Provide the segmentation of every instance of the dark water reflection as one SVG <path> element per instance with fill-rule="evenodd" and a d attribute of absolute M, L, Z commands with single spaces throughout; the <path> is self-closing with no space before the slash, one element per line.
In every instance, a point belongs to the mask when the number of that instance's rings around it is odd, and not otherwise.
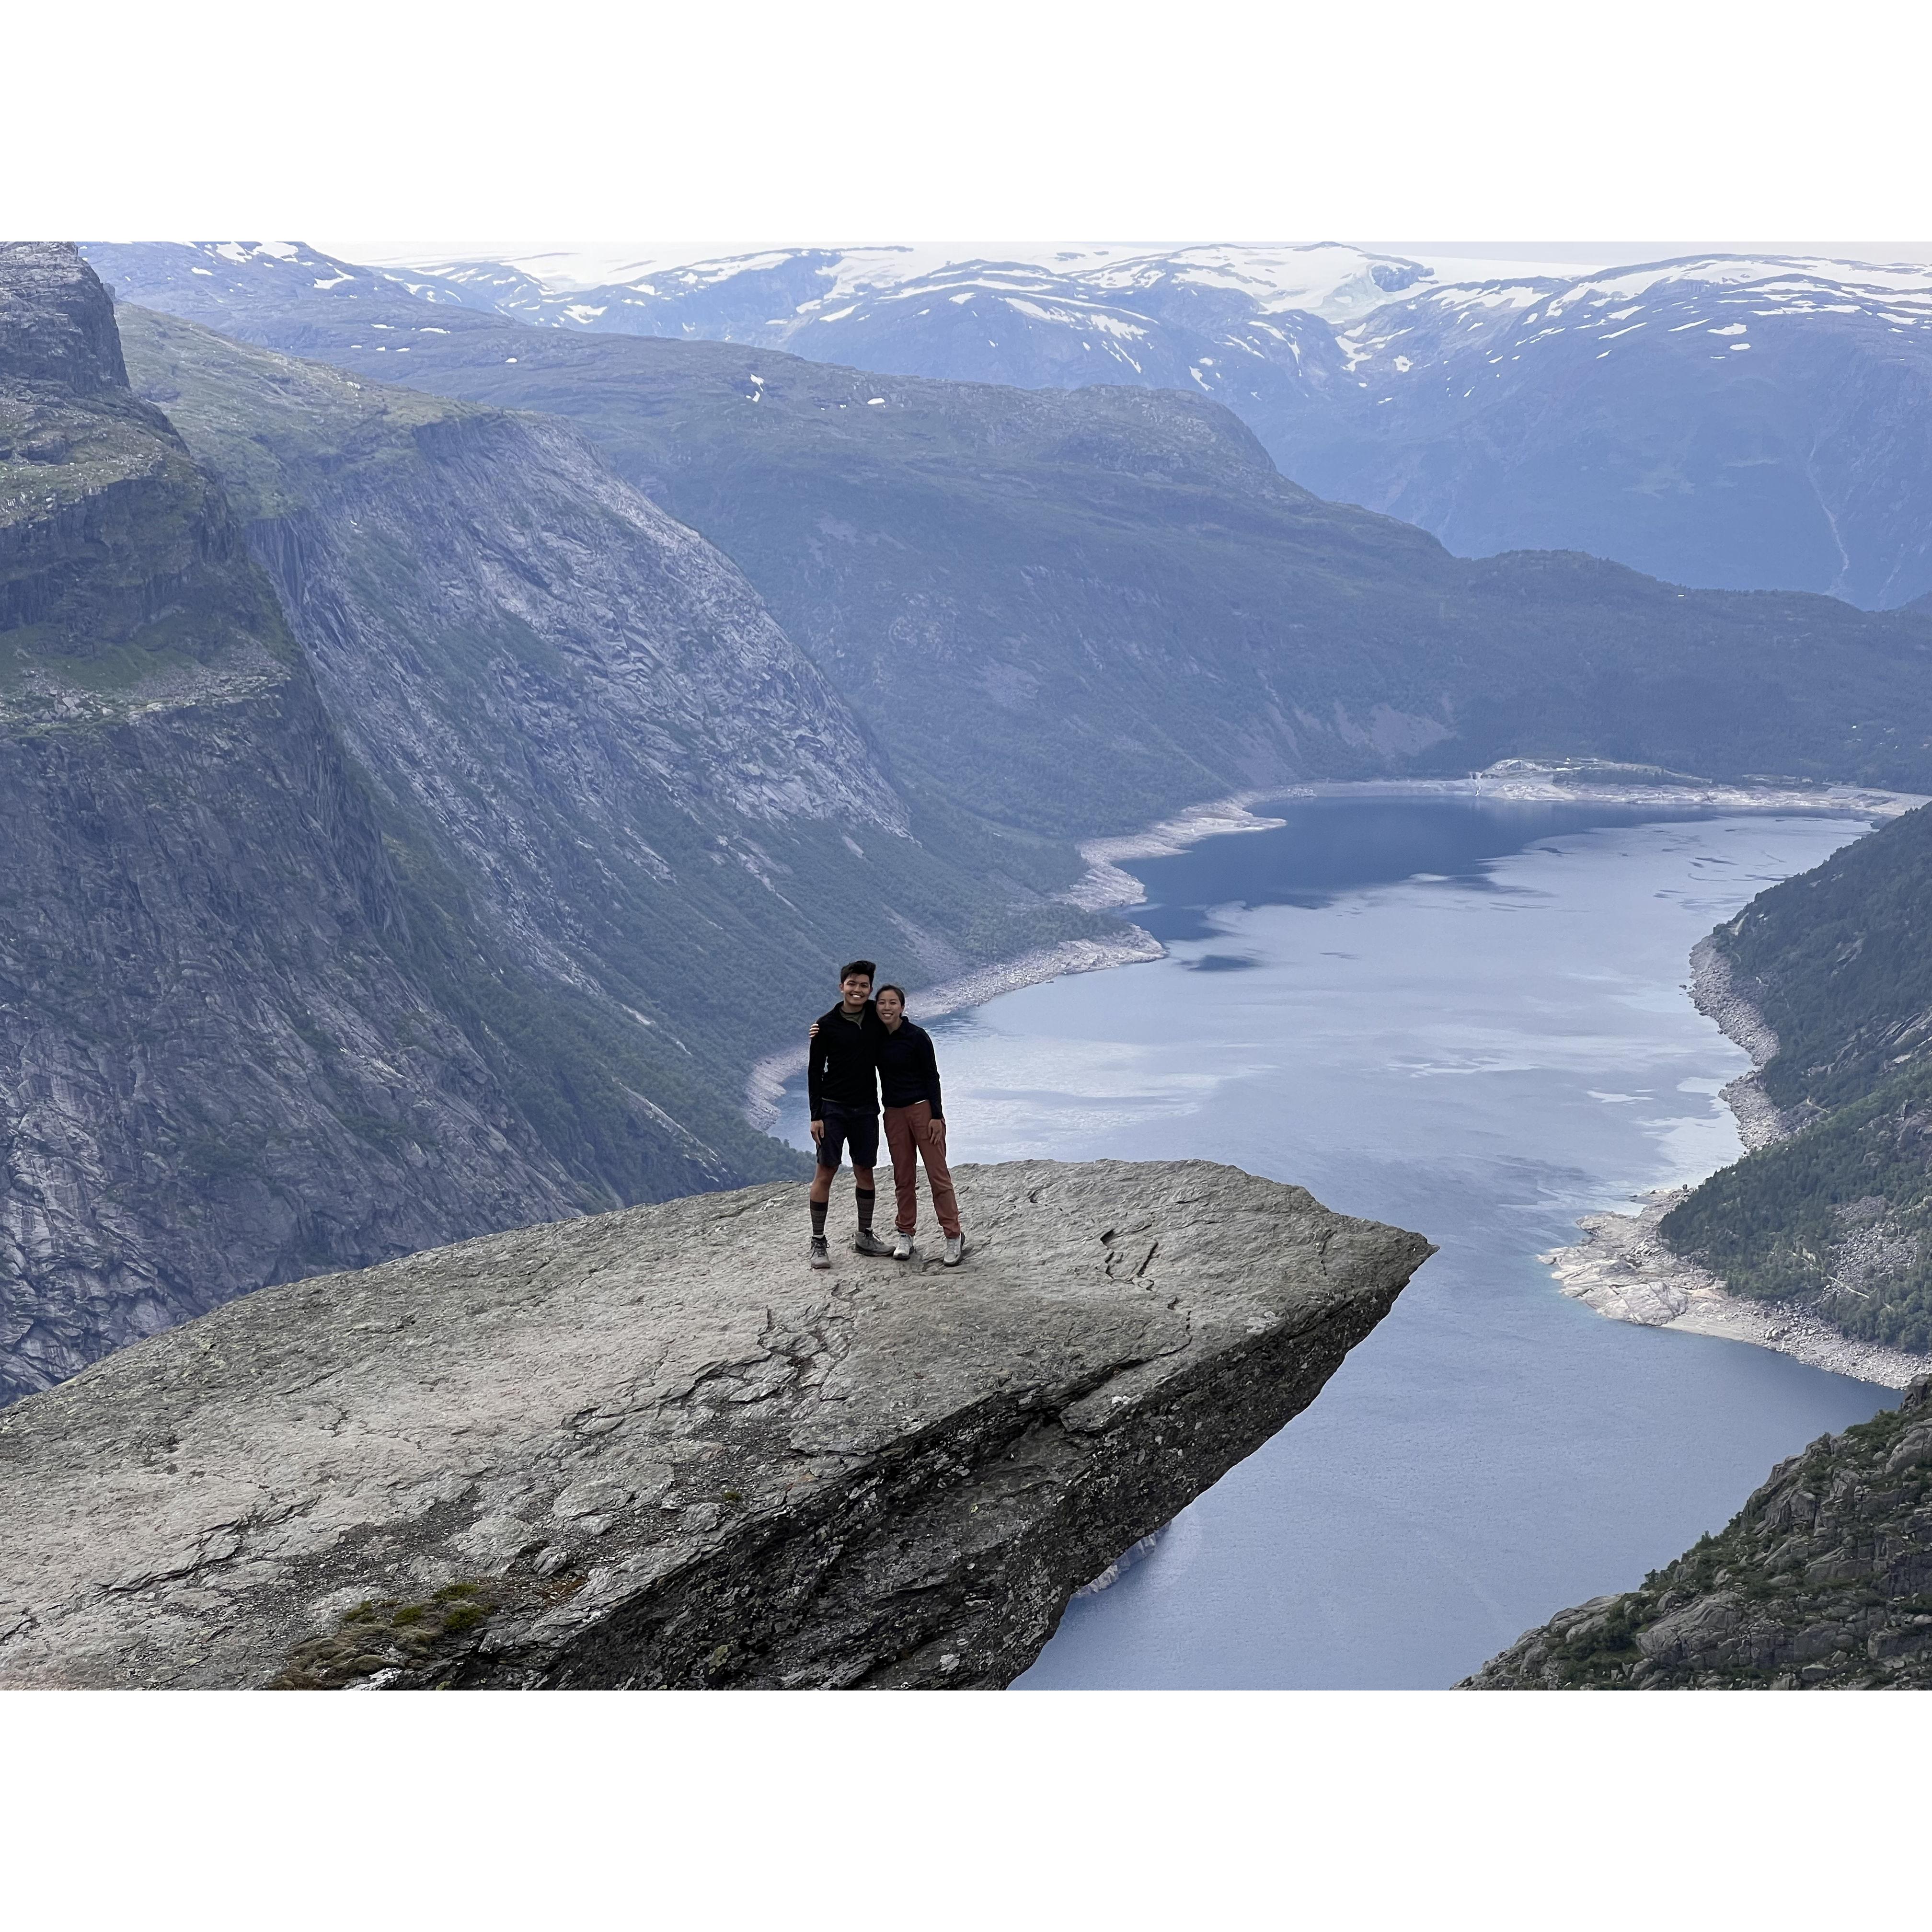
<path fill-rule="evenodd" d="M 1231 904 L 1322 907 L 1342 892 L 1423 877 L 1480 890 L 1494 887 L 1489 862 L 1526 850 L 1542 839 L 1591 830 L 1707 818 L 1715 814 L 1696 807 L 1676 812 L 1587 802 L 1493 801 L 1438 797 L 1329 796 L 1275 802 L 1264 812 L 1285 822 L 1279 829 L 1210 839 L 1178 855 L 1133 862 L 1126 868 L 1146 885 L 1149 904 L 1136 919 L 1162 940 L 1205 938 L 1216 930 L 1207 909 Z"/>

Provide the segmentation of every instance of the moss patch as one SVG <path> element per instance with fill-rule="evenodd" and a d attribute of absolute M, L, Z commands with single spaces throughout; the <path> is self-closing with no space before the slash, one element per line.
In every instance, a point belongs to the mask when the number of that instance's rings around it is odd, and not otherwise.
<path fill-rule="evenodd" d="M 395 1598 L 367 1599 L 344 1614 L 334 1630 L 298 1646 L 290 1652 L 287 1664 L 268 1688 L 285 1690 L 330 1690 L 343 1688 L 389 1669 L 406 1672 L 412 1688 L 433 1685 L 460 1664 L 498 1604 L 496 1588 L 488 1582 L 458 1581 L 444 1586 L 424 1600 L 409 1601 Z"/>

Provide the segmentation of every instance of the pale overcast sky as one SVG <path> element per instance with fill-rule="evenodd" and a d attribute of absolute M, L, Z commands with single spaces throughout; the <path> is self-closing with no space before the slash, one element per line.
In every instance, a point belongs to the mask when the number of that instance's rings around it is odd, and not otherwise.
<path fill-rule="evenodd" d="M 8 20 L 9 165 L 0 187 L 0 226 L 20 235 L 301 237 L 343 254 L 506 251 L 620 242 L 715 248 L 986 236 L 1127 242 L 1492 236 L 1682 238 L 1628 245 L 1638 254 L 1682 252 L 1719 236 L 1836 236 L 1831 248 L 1894 256 L 1927 249 L 1874 238 L 1930 233 L 1922 145 L 1928 9 L 1847 0 L 1833 6 L 1646 0 L 1588 10 L 1507 0 L 1471 7 L 1228 3 L 1210 8 L 1040 0 L 722 6 L 347 0 L 333 5 L 189 0 L 171 8 L 106 0 L 84 16 L 49 7 Z M 1571 242 L 1565 259 L 1592 260 L 1602 245 Z"/>

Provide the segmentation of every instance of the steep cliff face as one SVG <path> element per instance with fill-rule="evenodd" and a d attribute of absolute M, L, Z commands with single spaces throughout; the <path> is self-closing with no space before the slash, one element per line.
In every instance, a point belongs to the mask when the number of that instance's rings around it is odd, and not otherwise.
<path fill-rule="evenodd" d="M 189 324 L 129 310 L 122 326 L 136 378 L 228 488 L 309 656 L 325 700 L 386 810 L 386 830 L 460 885 L 471 920 L 521 970 L 569 988 L 609 1026 L 637 1070 L 629 1078 L 741 1174 L 760 1171 L 732 1108 L 748 1061 L 794 1035 L 842 957 L 868 951 L 916 984 L 1099 925 L 982 854 L 937 850 L 897 783 L 889 756 L 723 555 L 620 480 L 574 432 L 558 422 L 436 399 L 230 342 Z M 704 1184 L 624 1161 L 616 1132 L 600 1169 L 613 1204 Z"/>
<path fill-rule="evenodd" d="M 1730 1524 L 1627 1594 L 1602 1597 L 1558 1615 L 1491 1660 L 1464 1687 L 1483 1689 L 1932 1688 L 1932 1376 L 1914 1382 L 1900 1406 L 1836 1436 L 1826 1436 L 1778 1467 Z"/>
<path fill-rule="evenodd" d="M 248 560 L 226 506 L 160 413 L 128 394 L 105 294 L 70 250 L 19 244 L 0 251 L 0 1401 L 49 1384 L 104 1352 L 266 1280 L 407 1250 L 452 1234 L 567 1210 L 574 1197 L 566 1176 L 471 1049 L 392 956 L 400 902 L 380 838 L 268 586 Z"/>
<path fill-rule="evenodd" d="M 803 1186 L 765 1186 L 497 1236 L 352 1274 L 268 1289 L 130 1350 L 0 1415 L 0 1684 L 190 1686 L 988 1687 L 1009 1682 L 1038 1653 L 1071 1594 L 1306 1407 L 1432 1250 L 1420 1236 L 1328 1213 L 1303 1191 L 1208 1163 L 1028 1163 L 958 1171 L 974 1251 L 961 1270 L 844 1257 L 830 1276 L 802 1266 Z"/>
<path fill-rule="evenodd" d="M 101 300 L 97 278 L 80 269 L 73 249 L 54 244 L 0 244 L 7 273 L 0 280 L 0 342 L 5 345 L 9 383 L 46 388 L 73 398 L 97 398 L 126 390 L 128 381 L 110 304 Z"/>

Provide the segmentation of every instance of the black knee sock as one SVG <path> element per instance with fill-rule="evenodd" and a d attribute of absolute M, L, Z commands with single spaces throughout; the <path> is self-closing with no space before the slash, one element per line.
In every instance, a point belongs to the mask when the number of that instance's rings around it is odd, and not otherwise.
<path fill-rule="evenodd" d="M 872 1228 L 876 1198 L 876 1190 L 855 1188 L 855 1198 L 856 1204 L 859 1228 L 868 1232 Z"/>
<path fill-rule="evenodd" d="M 810 1203 L 812 1234 L 815 1238 L 823 1237 L 825 1231 L 829 1203 L 814 1200 Z"/>

